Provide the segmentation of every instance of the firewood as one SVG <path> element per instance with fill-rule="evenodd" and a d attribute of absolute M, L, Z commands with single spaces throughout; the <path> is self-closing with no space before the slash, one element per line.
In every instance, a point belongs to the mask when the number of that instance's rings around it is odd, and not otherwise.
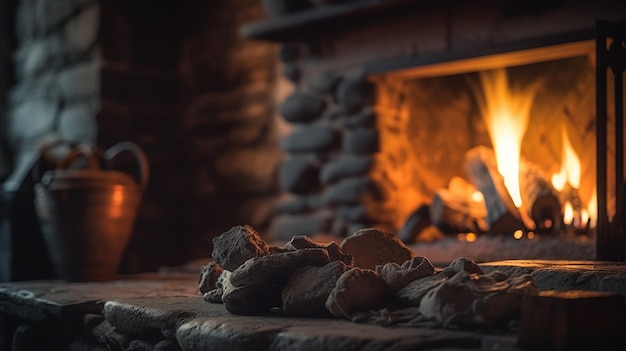
<path fill-rule="evenodd" d="M 485 220 L 487 215 L 487 211 L 483 201 L 476 201 L 472 198 L 472 194 L 463 194 L 446 189 L 441 189 L 436 192 L 430 207 L 430 217 L 432 224 L 445 233 L 472 232 L 477 233 L 486 231 L 488 226 Z"/>
<path fill-rule="evenodd" d="M 496 233 L 511 233 L 524 227 L 522 221 L 521 216 L 510 195 L 507 190 L 502 175 L 497 171 L 495 155 L 492 149 L 484 146 L 477 146 L 467 151 L 465 158 L 465 168 L 472 182 L 483 194 L 487 211 L 486 221 L 489 226 L 490 231 Z"/>
<path fill-rule="evenodd" d="M 530 217 L 534 223 L 535 230 L 543 232 L 553 232 L 560 228 L 561 220 L 561 205 L 556 191 L 551 184 L 544 172 L 536 165 L 527 160 L 522 159 L 520 163 L 520 190 L 522 201 L 521 211 Z"/>

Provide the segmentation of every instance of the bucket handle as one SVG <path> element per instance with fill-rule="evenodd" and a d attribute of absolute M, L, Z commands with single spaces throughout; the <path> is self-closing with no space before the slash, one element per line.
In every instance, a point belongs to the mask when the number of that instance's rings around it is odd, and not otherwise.
<path fill-rule="evenodd" d="M 107 163 L 115 157 L 122 152 L 127 151 L 133 154 L 136 159 L 138 163 L 139 175 L 139 189 L 143 192 L 147 185 L 149 177 L 149 170 L 148 161 L 146 156 L 139 146 L 132 142 L 128 141 L 124 141 L 116 144 L 111 147 L 105 151 L 103 157 Z"/>

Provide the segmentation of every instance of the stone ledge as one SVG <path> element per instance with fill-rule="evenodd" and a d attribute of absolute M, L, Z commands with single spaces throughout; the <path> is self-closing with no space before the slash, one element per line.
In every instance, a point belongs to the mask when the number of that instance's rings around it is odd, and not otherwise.
<path fill-rule="evenodd" d="M 103 283 L 66 283 L 58 281 L 19 282 L 0 284 L 0 313 L 5 317 L 17 318 L 21 324 L 38 323 L 45 326 L 60 324 L 71 325 L 68 321 L 86 319 L 90 315 L 99 315 L 107 319 L 89 332 L 101 343 L 124 349 L 133 341 L 150 344 L 154 350 L 160 345 L 169 345 L 175 349 L 202 350 L 220 348 L 224 350 L 308 350 L 312 349 L 329 350 L 361 349 L 372 350 L 436 349 L 440 348 L 474 350 L 485 349 L 516 350 L 517 335 L 510 333 L 491 334 L 483 331 L 467 331 L 404 327 L 385 327 L 368 324 L 359 324 L 341 319 L 290 318 L 278 315 L 240 316 L 229 313 L 223 305 L 205 302 L 197 290 L 197 282 L 193 274 L 175 279 L 143 280 L 125 280 Z M 509 274 L 530 273 L 541 288 L 555 289 L 555 282 L 560 282 L 560 290 L 571 289 L 609 291 L 626 298 L 626 263 L 586 261 L 513 260 L 485 263 L 480 266 L 486 271 L 498 269 Z M 82 328 L 74 328 L 67 337 L 77 339 L 86 337 Z M 3 329 L 4 339 L 8 338 L 11 331 Z"/>

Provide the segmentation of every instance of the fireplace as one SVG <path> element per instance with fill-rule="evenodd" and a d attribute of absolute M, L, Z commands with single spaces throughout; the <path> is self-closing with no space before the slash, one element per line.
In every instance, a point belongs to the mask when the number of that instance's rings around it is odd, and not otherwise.
<path fill-rule="evenodd" d="M 623 251 L 607 253 L 606 248 L 623 246 L 619 223 L 609 230 L 609 221 L 620 211 L 619 196 L 623 173 L 623 133 L 620 122 L 622 113 L 614 96 L 621 96 L 621 72 L 617 67 L 608 74 L 604 56 L 610 47 L 596 44 L 596 38 L 621 42 L 614 30 L 596 30 L 596 19 L 619 20 L 626 18 L 625 5 L 613 0 L 594 5 L 579 1 L 542 2 L 450 1 L 443 4 L 430 1 L 346 1 L 287 11 L 270 11 L 269 19 L 244 26 L 241 33 L 248 38 L 281 42 L 285 76 L 294 82 L 295 91 L 279 107 L 284 118 L 295 128 L 281 143 L 288 156 L 279 166 L 280 184 L 287 194 L 273 223 L 274 235 L 285 240 L 296 234 L 327 233 L 341 238 L 363 227 L 375 226 L 413 238 L 434 219 L 438 228 L 451 233 L 500 232 L 518 235 L 557 235 L 566 232 L 597 234 L 597 259 L 623 259 Z M 468 184 L 467 153 L 477 145 L 493 146 L 494 133 L 485 121 L 483 75 L 497 73 L 514 94 L 523 90 L 529 91 L 528 124 L 517 143 L 525 172 L 548 182 L 546 188 L 556 188 L 557 210 L 550 200 L 533 213 L 532 200 L 523 205 L 513 204 L 510 191 L 499 192 L 499 169 L 488 186 L 496 193 L 497 200 L 485 199 L 487 215 L 467 209 L 473 189 L 460 198 L 455 190 Z M 596 110 L 596 80 L 601 86 L 606 76 L 614 84 L 598 96 L 610 97 L 609 109 Z M 557 173 L 565 174 L 567 155 L 574 155 L 576 175 L 559 184 Z M 618 130 L 606 139 L 606 121 L 598 115 L 608 113 L 610 130 Z M 613 26 L 599 21 L 597 26 Z"/>

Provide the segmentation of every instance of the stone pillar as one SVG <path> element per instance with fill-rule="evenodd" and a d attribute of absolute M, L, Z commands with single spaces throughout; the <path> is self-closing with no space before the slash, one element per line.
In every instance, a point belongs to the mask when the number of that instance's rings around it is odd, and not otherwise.
<path fill-rule="evenodd" d="M 97 129 L 95 117 L 99 108 L 100 72 L 101 63 L 97 42 L 100 8 L 97 0 L 74 1 L 70 0 L 20 0 L 17 6 L 16 26 L 17 48 L 13 56 L 16 84 L 10 89 L 5 133 L 9 145 L 18 160 L 21 153 L 38 148 L 46 140 L 55 138 L 84 143 L 95 146 Z"/>

